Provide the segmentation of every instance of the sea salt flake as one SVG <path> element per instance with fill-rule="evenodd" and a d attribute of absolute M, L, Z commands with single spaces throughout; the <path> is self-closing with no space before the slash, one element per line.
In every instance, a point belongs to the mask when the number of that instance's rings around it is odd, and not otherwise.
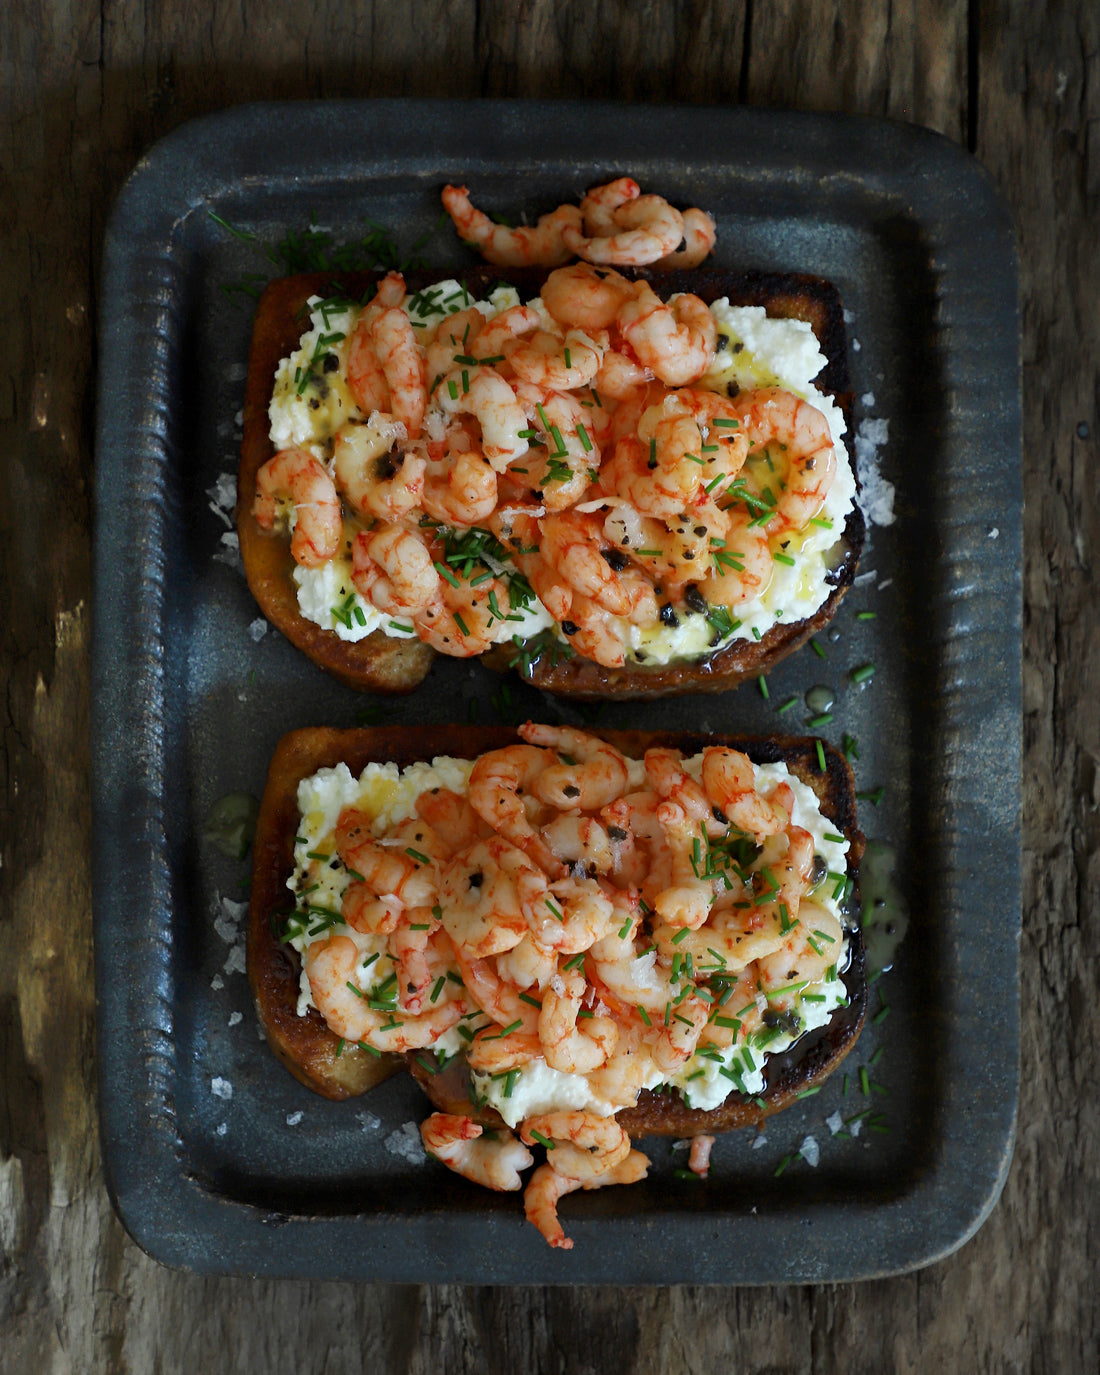
<path fill-rule="evenodd" d="M 243 571 L 243 563 L 240 556 L 239 541 L 236 531 L 227 531 L 222 534 L 220 541 L 220 548 L 213 556 L 214 561 L 222 563 L 229 567 L 238 571 Z"/>
<path fill-rule="evenodd" d="M 363 1131 L 368 1132 L 378 1130 L 381 1126 L 381 1119 L 375 1114 L 369 1111 L 363 1111 L 356 1113 L 356 1119 L 360 1124 Z"/>
<path fill-rule="evenodd" d="M 244 973 L 246 969 L 246 960 L 244 943 L 242 942 L 231 948 L 223 969 L 226 974 Z"/>
<path fill-rule="evenodd" d="M 235 1011 L 230 1014 L 228 1021 L 228 1025 L 231 1027 L 238 1025 L 243 1019 L 243 1014 L 239 1011 Z"/>
<path fill-rule="evenodd" d="M 820 1153 L 818 1143 L 811 1134 L 804 1138 L 799 1148 L 799 1154 L 811 1167 L 815 1167 L 819 1164 Z"/>
<path fill-rule="evenodd" d="M 828 1128 L 831 1134 L 835 1136 L 843 1129 L 843 1119 L 841 1114 L 838 1110 L 825 1119 L 825 1124 Z"/>
<path fill-rule="evenodd" d="M 230 1100 L 233 1095 L 233 1087 L 230 1081 L 220 1076 L 215 1076 L 211 1081 L 211 1092 L 217 1097 L 224 1100 Z"/>
<path fill-rule="evenodd" d="M 225 1136 L 228 1131 L 228 1124 L 225 1122 L 221 1122 L 216 1129 L 216 1134 L 219 1136 Z"/>
<path fill-rule="evenodd" d="M 290 1127 L 294 1127 L 300 1124 L 303 1119 L 304 1115 L 303 1111 L 297 1110 L 286 1115 L 286 1124 Z"/>
<path fill-rule="evenodd" d="M 767 1138 L 765 1133 L 761 1132 L 756 1135 L 751 1144 L 751 1149 L 756 1150 L 764 1146 L 767 1142 Z"/>
<path fill-rule="evenodd" d="M 216 974 L 211 981 L 211 988 L 216 991 L 223 989 L 225 986 L 224 981 L 220 974 Z"/>
<path fill-rule="evenodd" d="M 413 1122 L 408 1122 L 385 1138 L 383 1145 L 388 1152 L 414 1164 L 422 1163 L 426 1158 L 418 1126 Z"/>
<path fill-rule="evenodd" d="M 265 636 L 269 628 L 266 620 L 262 618 L 257 618 L 249 624 L 248 629 L 249 636 L 254 642 L 259 643 Z"/>

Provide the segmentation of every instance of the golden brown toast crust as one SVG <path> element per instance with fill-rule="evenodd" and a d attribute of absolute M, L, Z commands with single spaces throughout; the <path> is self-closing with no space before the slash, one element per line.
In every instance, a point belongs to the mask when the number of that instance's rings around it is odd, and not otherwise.
<path fill-rule="evenodd" d="M 279 742 L 272 760 L 257 825 L 247 947 L 248 974 L 260 1021 L 277 1056 L 298 1080 L 329 1098 L 344 1098 L 364 1091 L 403 1063 L 399 1056 L 376 1057 L 361 1048 L 343 1045 L 315 1010 L 300 1018 L 297 1013 L 300 966 L 296 952 L 279 942 L 277 931 L 293 904 L 285 884 L 293 869 L 293 844 L 298 822 L 297 785 L 302 778 L 343 761 L 355 776 L 370 762 L 392 762 L 401 767 L 442 755 L 470 758 L 518 741 L 517 732 L 506 727 L 395 726 L 348 730 L 317 728 L 295 731 Z M 637 1106 L 619 1112 L 616 1119 L 632 1135 L 687 1135 L 723 1131 L 761 1121 L 822 1080 L 842 1061 L 859 1035 L 866 1011 L 867 993 L 862 940 L 857 926 L 849 931 L 850 960 L 843 977 L 849 996 L 848 1008 L 837 1010 L 826 1027 L 803 1038 L 790 1052 L 768 1058 L 763 1094 L 751 1100 L 733 1092 L 722 1106 L 706 1113 L 685 1107 L 677 1095 L 643 1092 Z M 831 746 L 823 745 L 826 767 L 821 771 L 815 741 L 804 738 L 592 730 L 628 755 L 639 758 L 652 746 L 674 747 L 689 755 L 714 744 L 736 747 L 758 763 L 782 762 L 815 792 L 824 814 L 849 841 L 848 869 L 858 907 L 858 870 L 865 840 L 857 825 L 854 786 L 847 760 Z M 459 1112 L 499 1124 L 495 1112 L 474 1113 L 465 1064 L 456 1062 L 441 1074 L 429 1072 L 430 1056 L 421 1051 L 405 1057 L 407 1066 L 438 1110 Z"/>
<path fill-rule="evenodd" d="M 265 290 L 257 308 L 247 376 L 236 522 L 248 585 L 265 617 L 311 660 L 349 686 L 371 692 L 401 693 L 413 690 L 425 678 L 436 652 L 420 641 L 388 636 L 380 630 L 353 644 L 305 619 L 298 608 L 289 543 L 283 531 L 263 532 L 252 515 L 258 469 L 274 454 L 268 435 L 268 407 L 276 366 L 296 348 L 305 326 L 303 313 L 310 296 L 340 294 L 357 300 L 371 296 L 380 273 L 314 273 L 273 281 Z M 774 628 L 758 641 L 737 642 L 704 660 L 651 667 L 636 663 L 612 670 L 577 656 L 566 658 L 544 653 L 530 664 L 530 681 L 543 690 L 583 700 L 598 700 L 610 694 L 624 698 L 659 698 L 687 693 L 724 691 L 767 671 L 831 619 L 855 574 L 864 539 L 864 520 L 857 506 L 848 517 L 843 536 L 843 555 L 832 576 L 834 590 L 812 618 Z M 734 305 L 760 305 L 776 316 L 809 321 L 829 362 L 818 384 L 835 397 L 847 416 L 850 411 L 843 312 L 838 292 L 824 279 L 798 274 L 732 273 L 704 267 L 688 272 L 625 274 L 651 277 L 662 295 L 688 290 L 710 301 L 726 295 Z M 463 277 L 475 300 L 503 281 L 514 284 L 526 300 L 537 295 L 547 273 L 533 269 L 507 270 L 481 264 Z M 510 643 L 482 656 L 487 667 L 506 672 L 517 656 Z M 412 291 L 440 278 L 409 273 L 406 282 Z"/>

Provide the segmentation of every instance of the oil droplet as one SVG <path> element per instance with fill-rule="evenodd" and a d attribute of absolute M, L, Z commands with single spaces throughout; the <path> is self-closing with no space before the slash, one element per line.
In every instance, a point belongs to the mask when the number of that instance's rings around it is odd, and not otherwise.
<path fill-rule="evenodd" d="M 832 711 L 836 701 L 836 694 L 830 686 L 823 684 L 819 684 L 808 690 L 805 696 L 807 708 L 816 715 Z"/>
<path fill-rule="evenodd" d="M 896 853 L 893 845 L 869 839 L 860 868 L 860 883 L 862 902 L 861 920 L 869 975 L 892 968 L 897 948 L 908 930 L 909 916 L 905 903 L 893 880 Z"/>

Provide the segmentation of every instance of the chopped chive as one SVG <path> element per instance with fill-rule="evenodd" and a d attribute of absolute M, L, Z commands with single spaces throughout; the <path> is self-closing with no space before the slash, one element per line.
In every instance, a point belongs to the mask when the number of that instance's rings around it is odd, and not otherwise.
<path fill-rule="evenodd" d="M 851 682 L 858 685 L 868 681 L 872 678 L 876 670 L 874 663 L 868 663 L 858 667 L 850 672 L 849 677 Z"/>

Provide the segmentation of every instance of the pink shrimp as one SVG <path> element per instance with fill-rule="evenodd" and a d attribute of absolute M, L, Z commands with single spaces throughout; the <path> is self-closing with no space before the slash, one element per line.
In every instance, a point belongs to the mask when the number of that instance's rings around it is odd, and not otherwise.
<path fill-rule="evenodd" d="M 684 237 L 683 217 L 662 196 L 640 195 L 636 183 L 624 178 L 589 192 L 581 206 L 583 215 L 587 206 L 596 206 L 595 218 L 590 212 L 585 217 L 587 234 L 573 225 L 563 229 L 563 241 L 578 256 L 594 264 L 643 266 L 658 261 L 678 248 Z"/>
<path fill-rule="evenodd" d="M 540 551 L 543 558 L 568 585 L 612 614 L 643 624 L 657 620 L 658 609 L 653 587 L 619 550 L 609 547 L 603 536 L 600 520 L 595 516 L 571 510 L 546 516 L 542 521 Z"/>
<path fill-rule="evenodd" d="M 683 228 L 683 241 L 680 248 L 654 263 L 655 268 L 665 270 L 693 268 L 699 266 L 712 251 L 717 239 L 717 228 L 715 220 L 706 212 L 695 207 L 682 212 Z"/>
<path fill-rule="evenodd" d="M 431 555 L 421 538 L 414 532 L 395 525 L 387 525 L 374 530 L 358 532 L 353 544 L 352 580 L 356 588 L 368 602 L 382 612 L 395 615 L 418 614 L 424 612 L 438 595 L 442 582 L 433 565 Z"/>
<path fill-rule="evenodd" d="M 560 268 L 549 274 L 541 290 L 541 299 L 548 313 L 563 328 L 596 331 L 609 329 L 616 321 L 620 309 L 633 293 L 633 282 L 613 270 L 597 268 L 586 262 Z"/>
<path fill-rule="evenodd" d="M 397 421 L 404 425 L 409 439 L 415 439 L 419 435 L 427 401 L 425 361 L 409 317 L 403 309 L 392 307 L 382 312 L 370 325 L 370 337 L 389 390 L 389 410 Z"/>
<path fill-rule="evenodd" d="M 553 1248 L 572 1249 L 573 1241 L 565 1235 L 557 1210 L 559 1199 L 579 1189 L 590 1190 L 614 1184 L 634 1184 L 647 1176 L 649 1160 L 643 1152 L 632 1149 L 618 1164 L 595 1178 L 577 1179 L 560 1174 L 549 1164 L 540 1165 L 533 1173 L 524 1193 L 525 1215 Z"/>
<path fill-rule="evenodd" d="M 437 596 L 425 607 L 413 615 L 414 627 L 419 638 L 440 652 L 455 657 L 470 657 L 483 653 L 493 644 L 506 637 L 510 628 L 506 619 L 510 605 L 508 584 L 501 579 L 493 578 L 473 586 L 471 582 L 460 581 L 457 587 L 443 579 Z"/>
<path fill-rule="evenodd" d="M 774 512 L 767 526 L 769 535 L 787 529 L 801 529 L 822 507 L 834 480 L 837 465 L 832 436 L 826 417 L 808 402 L 781 388 L 768 388 L 742 394 L 732 404 L 746 434 L 750 454 L 765 450 L 775 453 L 784 472 Z"/>
<path fill-rule="evenodd" d="M 687 294 L 675 296 L 667 303 L 663 302 L 645 281 L 635 283 L 633 295 L 620 309 L 618 323 L 625 340 L 639 361 L 669 386 L 685 386 L 703 376 L 715 356 L 718 329 L 708 307 L 699 297 Z"/>
<path fill-rule="evenodd" d="M 404 425 L 379 412 L 374 412 L 367 423 L 346 425 L 336 434 L 333 451 L 335 481 L 348 504 L 361 513 L 388 521 L 399 521 L 416 509 L 421 500 L 425 473 L 425 460 L 417 454 L 402 448 L 406 433 Z"/>
<path fill-rule="evenodd" d="M 580 228 L 581 212 L 576 206 L 564 205 L 541 217 L 534 227 L 512 228 L 494 223 L 490 218 L 471 204 L 466 187 L 449 185 L 442 190 L 442 202 L 462 239 L 476 248 L 488 262 L 501 266 L 538 266 L 553 267 L 568 260 L 571 251 L 564 241 L 564 233 L 569 227 Z"/>
<path fill-rule="evenodd" d="M 463 1177 L 481 1186 L 499 1191 L 517 1191 L 524 1186 L 519 1173 L 533 1165 L 533 1157 L 511 1132 L 501 1129 L 486 1134 L 483 1127 L 467 1117 L 433 1112 L 421 1125 L 421 1137 L 426 1151 Z"/>
<path fill-rule="evenodd" d="M 470 527 L 485 521 L 496 507 L 498 495 L 498 476 L 483 455 L 477 442 L 463 426 L 453 425 L 448 428 L 445 440 L 441 445 L 430 444 L 420 504 L 426 513 L 434 519 L 451 526 Z M 436 457 L 432 454 L 436 448 L 443 450 Z"/>
<path fill-rule="evenodd" d="M 317 567 L 329 562 L 337 552 L 343 532 L 340 500 L 332 477 L 318 459 L 302 448 L 281 450 L 258 470 L 256 481 L 256 492 L 252 512 L 260 529 L 269 530 L 274 526 L 278 501 L 289 502 L 294 506 L 296 520 L 291 540 L 291 552 L 296 562 L 305 567 Z"/>

